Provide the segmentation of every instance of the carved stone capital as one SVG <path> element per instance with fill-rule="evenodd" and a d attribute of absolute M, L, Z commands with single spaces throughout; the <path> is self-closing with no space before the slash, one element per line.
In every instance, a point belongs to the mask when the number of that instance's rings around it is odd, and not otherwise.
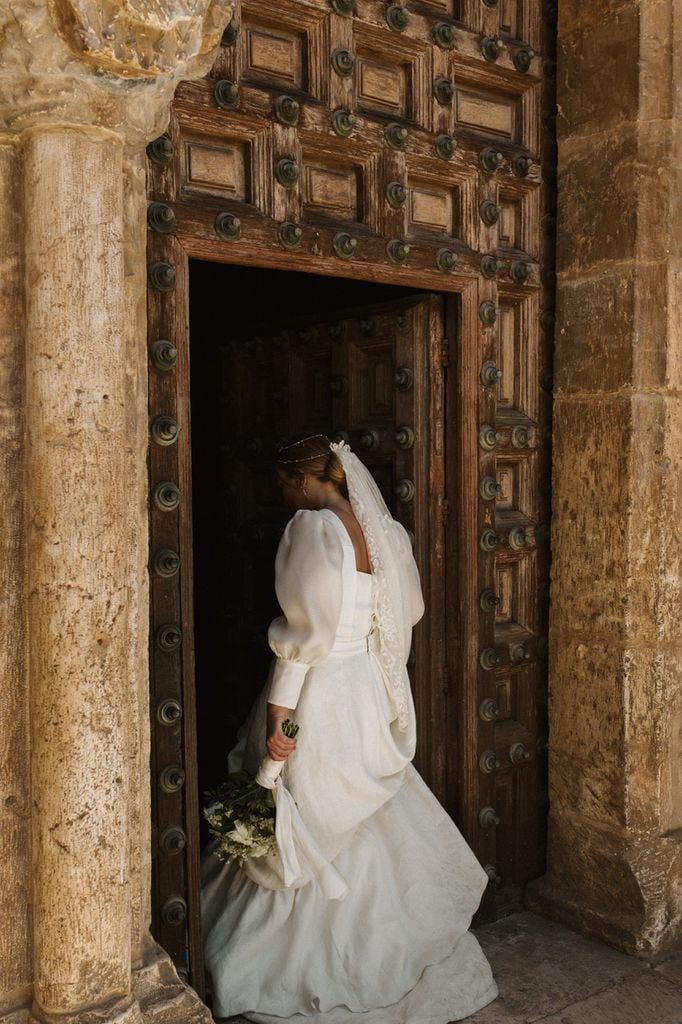
<path fill-rule="evenodd" d="M 120 76 L 133 77 L 167 75 L 176 73 L 191 60 L 209 52 L 217 45 L 231 5 L 221 0 L 109 0 L 103 3 L 98 0 L 54 0 L 52 7 L 54 23 L 74 54 L 98 68 Z"/>
<path fill-rule="evenodd" d="M 101 126 L 124 136 L 128 150 L 139 150 L 166 127 L 173 93 L 181 80 L 203 76 L 210 67 L 223 29 L 232 15 L 233 0 L 51 0 L 0 0 L 0 131 L 20 132 L 28 127 L 64 123 Z"/>

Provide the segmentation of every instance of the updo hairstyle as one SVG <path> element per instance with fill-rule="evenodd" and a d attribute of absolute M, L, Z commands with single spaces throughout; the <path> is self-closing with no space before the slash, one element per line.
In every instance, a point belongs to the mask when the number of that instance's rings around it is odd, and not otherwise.
<path fill-rule="evenodd" d="M 311 435 L 299 434 L 290 439 L 286 444 L 277 451 L 276 466 L 290 477 L 300 478 L 305 474 L 315 477 L 323 482 L 333 482 L 344 497 L 348 498 L 345 473 L 341 461 L 336 453 L 330 449 L 330 440 L 326 435 L 320 434 Z"/>

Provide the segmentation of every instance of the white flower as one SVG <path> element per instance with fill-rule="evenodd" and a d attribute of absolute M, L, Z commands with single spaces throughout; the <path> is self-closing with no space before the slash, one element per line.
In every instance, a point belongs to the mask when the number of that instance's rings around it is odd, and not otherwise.
<path fill-rule="evenodd" d="M 330 442 L 330 449 L 335 452 L 347 451 L 351 451 L 350 445 L 343 441 L 337 442 Z"/>
<path fill-rule="evenodd" d="M 254 846 L 250 852 L 250 856 L 254 858 L 265 856 L 270 852 L 269 848 L 265 846 Z"/>
<path fill-rule="evenodd" d="M 210 817 L 217 813 L 217 812 L 223 805 L 219 802 L 215 802 L 208 807 L 204 809 L 204 815 L 206 819 L 210 819 Z"/>
<path fill-rule="evenodd" d="M 239 820 L 235 820 L 233 830 L 227 833 L 227 837 L 238 843 L 249 846 L 249 845 L 253 845 L 253 835 L 249 827 Z"/>

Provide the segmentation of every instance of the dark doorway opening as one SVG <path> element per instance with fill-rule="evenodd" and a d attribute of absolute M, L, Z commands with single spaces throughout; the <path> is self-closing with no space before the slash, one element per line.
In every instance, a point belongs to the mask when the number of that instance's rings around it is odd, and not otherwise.
<path fill-rule="evenodd" d="M 415 477 L 409 448 L 395 450 L 396 423 L 401 424 L 401 404 L 412 400 L 409 389 L 395 393 L 395 375 L 402 362 L 411 368 L 402 334 L 412 337 L 410 307 L 421 293 L 411 289 L 291 272 L 190 261 L 190 363 L 194 564 L 194 598 L 198 781 L 200 795 L 225 778 L 227 754 L 236 741 L 237 730 L 265 682 L 271 658 L 266 627 L 279 610 L 274 593 L 274 555 L 289 513 L 281 504 L 275 482 L 273 460 L 276 440 L 301 430 L 347 433 L 355 450 L 361 443 L 392 508 L 401 504 L 395 494 L 397 482 Z M 410 528 L 412 513 L 405 502 L 397 512 Z M 202 848 L 209 836 L 202 816 L 200 820 Z"/>

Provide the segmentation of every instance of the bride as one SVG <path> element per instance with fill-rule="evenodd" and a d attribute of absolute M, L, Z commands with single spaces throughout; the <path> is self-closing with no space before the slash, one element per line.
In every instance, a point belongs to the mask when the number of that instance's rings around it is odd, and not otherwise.
<path fill-rule="evenodd" d="M 463 1019 L 496 998 L 498 990 L 489 965 L 469 926 L 489 878 L 463 837 L 411 764 L 415 751 L 415 712 L 406 667 L 413 626 L 425 612 L 419 578 L 407 532 L 389 513 L 372 476 L 347 445 L 319 434 L 295 439 L 278 452 L 277 475 L 284 502 L 295 511 L 284 532 L 275 561 L 276 594 L 284 614 L 272 622 L 267 637 L 275 656 L 269 678 L 228 757 L 229 770 L 257 773 L 265 752 L 285 767 L 275 783 L 279 851 L 244 863 L 219 860 L 213 838 L 202 853 L 201 899 L 205 958 L 215 1018 L 239 1015 L 261 1024 L 281 1024 L 282 1020 L 314 1024 L 444 1024 Z M 280 723 L 293 717 L 301 728 L 296 740 L 285 737 Z"/>

